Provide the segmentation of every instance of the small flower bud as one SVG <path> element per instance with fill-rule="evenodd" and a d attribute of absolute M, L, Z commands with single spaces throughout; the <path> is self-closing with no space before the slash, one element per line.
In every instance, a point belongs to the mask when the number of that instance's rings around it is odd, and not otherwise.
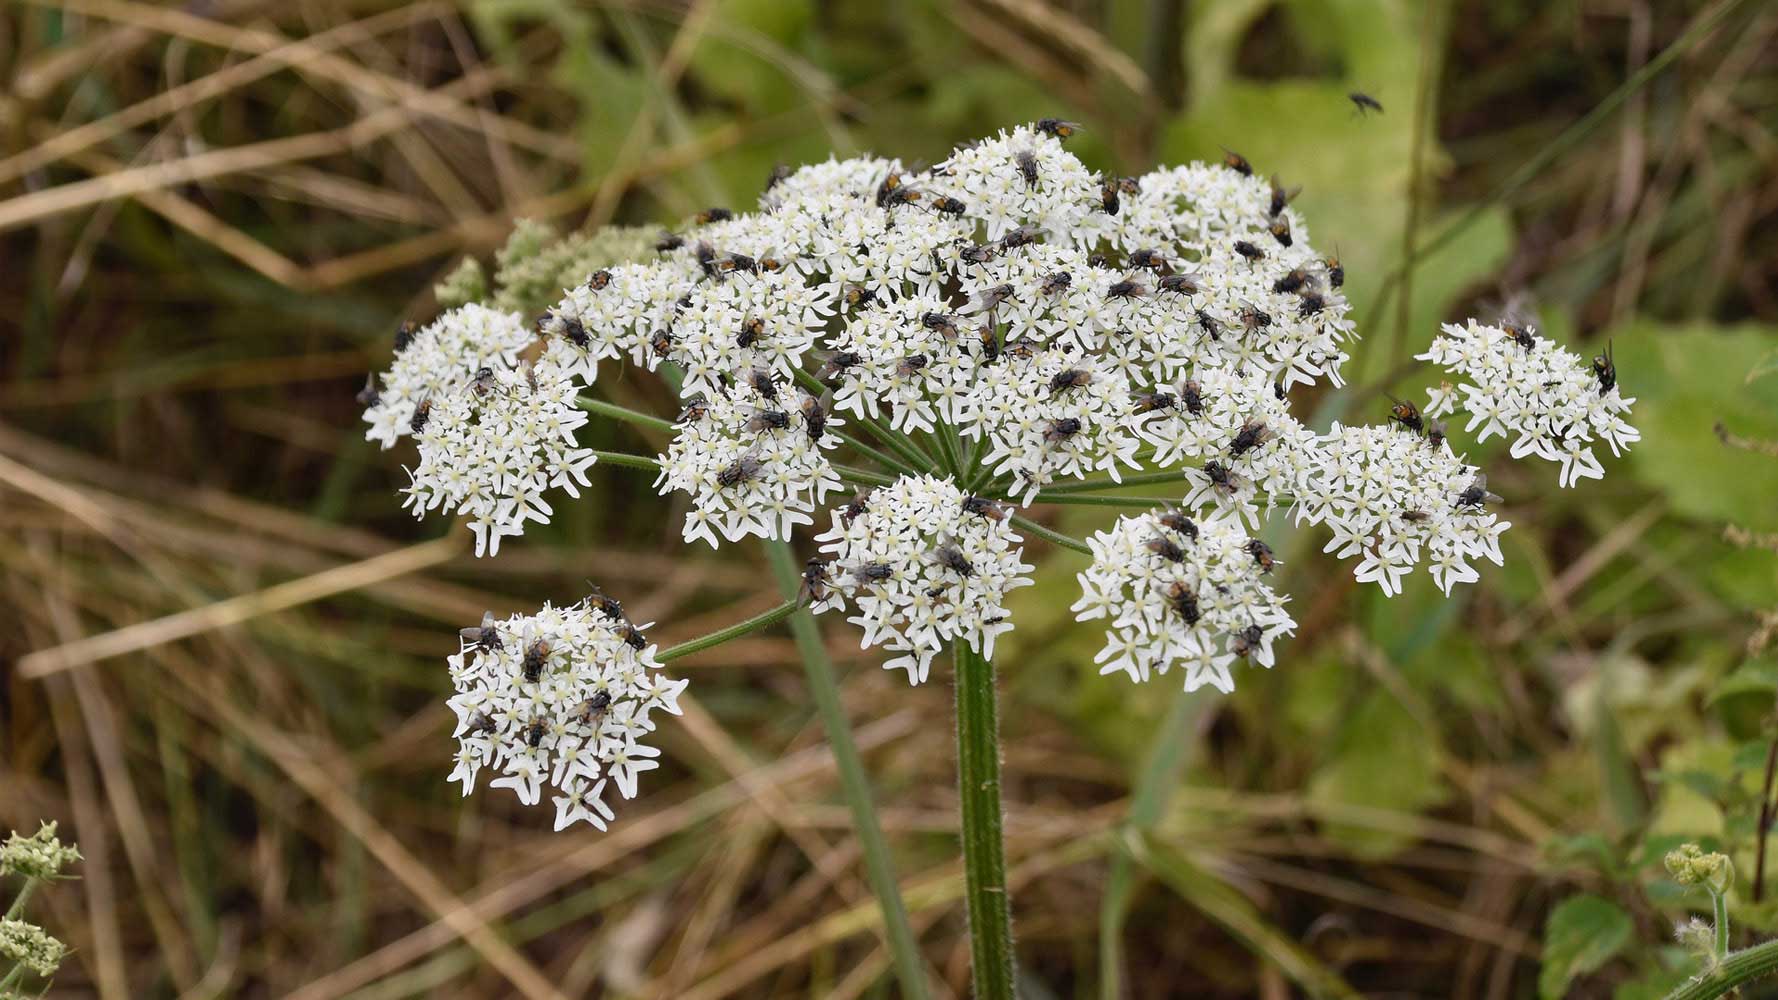
<path fill-rule="evenodd" d="M 54 974 L 67 954 L 66 946 L 39 927 L 19 919 L 0 918 L 0 957 L 23 966 L 43 978 Z"/>
<path fill-rule="evenodd" d="M 0 875 L 14 874 L 33 879 L 47 879 L 57 877 L 63 867 L 82 858 L 75 846 L 62 844 L 56 837 L 57 823 L 44 821 L 37 833 L 27 838 L 14 832 L 0 849 Z"/>

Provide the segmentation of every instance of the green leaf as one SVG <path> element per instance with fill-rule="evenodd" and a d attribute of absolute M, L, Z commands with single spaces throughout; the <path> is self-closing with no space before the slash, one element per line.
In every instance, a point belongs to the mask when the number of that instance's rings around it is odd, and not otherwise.
<path fill-rule="evenodd" d="M 1752 739 L 1761 735 L 1765 720 L 1770 717 L 1778 690 L 1778 662 L 1769 656 L 1747 661 L 1715 686 L 1709 701 L 1730 734 L 1740 739 Z"/>
<path fill-rule="evenodd" d="M 1611 901 L 1590 894 L 1569 898 L 1557 906 L 1546 922 L 1542 969 L 1539 978 L 1539 996 L 1545 1000 L 1554 1000 L 1563 996 L 1576 978 L 1596 970 L 1623 950 L 1633 936 L 1631 916 Z"/>
<path fill-rule="evenodd" d="M 1778 460 L 1723 445 L 1712 429 L 1720 420 L 1730 432 L 1748 438 L 1778 441 L 1778 379 L 1761 379 L 1748 384 L 1743 377 L 1769 352 L 1778 329 L 1750 326 L 1735 328 L 1639 323 L 1612 332 L 1620 387 L 1636 400 L 1630 419 L 1641 429 L 1642 439 L 1629 450 L 1635 474 L 1649 486 L 1666 494 L 1678 512 L 1699 520 L 1736 523 L 1757 531 L 1778 529 Z"/>

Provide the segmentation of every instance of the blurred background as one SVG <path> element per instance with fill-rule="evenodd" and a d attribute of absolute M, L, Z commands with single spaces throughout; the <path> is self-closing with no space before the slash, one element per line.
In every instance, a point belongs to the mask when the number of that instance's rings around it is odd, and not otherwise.
<path fill-rule="evenodd" d="M 488 262 L 521 216 L 565 232 L 609 223 L 671 225 L 709 204 L 749 208 L 773 166 L 868 151 L 936 162 L 956 142 L 1049 114 L 1086 125 L 1070 147 L 1092 167 L 1128 174 L 1236 149 L 1294 186 L 1317 247 L 1340 251 L 1362 332 L 1348 390 L 1295 401 L 1316 422 L 1383 419 L 1383 389 L 1420 397 L 1434 376 L 1408 361 L 1448 321 L 1525 296 L 1546 332 L 1588 356 L 1610 345 L 1644 440 L 1599 483 L 1558 491 L 1554 465 L 1509 465 L 1498 440 L 1470 451 L 1505 498 L 1507 564 L 1445 602 L 1423 574 L 1389 601 L 1281 524 L 1269 527 L 1301 628 L 1270 673 L 1247 671 L 1232 698 L 1095 676 L 1098 633 L 1067 614 L 1085 557 L 1035 544 L 1039 585 L 1016 593 L 1017 629 L 1001 645 L 1010 854 L 1024 991 L 1033 998 L 1097 997 L 1111 967 L 1125 996 L 1658 997 L 1689 970 L 1670 928 L 1706 900 L 1664 880 L 1661 852 L 1700 837 L 1736 857 L 1738 944 L 1778 933 L 1778 888 L 1758 886 L 1778 673 L 1778 331 L 1778 11 L 1760 1 L 898 0 L 421 0 L 6 0 L 0 32 L 0 828 L 55 818 L 86 853 L 81 879 L 38 895 L 32 910 L 75 949 L 53 997 L 489 997 L 543 981 L 569 997 L 890 997 L 894 981 L 830 761 L 788 634 L 768 631 L 673 664 L 693 681 L 688 718 L 659 732 L 665 763 L 610 833 L 550 834 L 550 816 L 498 793 L 456 797 L 444 665 L 459 626 L 581 595 L 590 575 L 670 644 L 771 606 L 755 550 L 688 547 L 642 473 L 600 466 L 593 495 L 488 561 L 465 556 L 465 531 L 399 509 L 404 459 L 365 443 L 353 394 L 388 358 L 396 322 L 435 314 L 432 286 L 469 255 Z M 909 687 L 825 623 L 934 988 L 967 992 L 948 683 Z M 610 389 L 616 399 L 666 410 L 662 387 L 634 372 Z M 626 427 L 595 426 L 593 447 L 661 447 Z M 1110 516 L 1078 507 L 1057 524 L 1079 536 Z M 1120 851 L 1133 807 L 1152 850 Z M 1351 90 L 1375 96 L 1384 113 L 1357 116 Z"/>

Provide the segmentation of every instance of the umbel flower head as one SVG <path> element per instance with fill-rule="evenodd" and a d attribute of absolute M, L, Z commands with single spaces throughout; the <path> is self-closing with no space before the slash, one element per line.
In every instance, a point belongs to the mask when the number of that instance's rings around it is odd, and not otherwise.
<path fill-rule="evenodd" d="M 1292 410 L 1293 388 L 1340 385 L 1356 332 L 1339 259 L 1319 253 L 1286 185 L 1236 155 L 1124 177 L 1093 172 L 1064 146 L 1074 126 L 1047 119 L 960 146 L 932 168 L 869 155 L 774 172 L 753 213 L 714 207 L 657 237 L 651 258 L 626 253 L 576 278 L 529 330 L 517 316 L 468 303 L 402 339 L 393 368 L 367 390 L 370 437 L 387 445 L 411 433 L 422 447 L 410 494 L 413 508 L 465 514 L 482 553 L 553 512 L 545 492 L 578 493 L 594 456 L 579 445 L 577 405 L 673 434 L 661 455 L 604 464 L 653 466 L 657 487 L 684 510 L 682 536 L 718 547 L 753 537 L 786 541 L 833 508 L 804 582 L 814 608 L 843 611 L 916 684 L 945 645 L 963 642 L 985 654 L 1013 624 L 1003 598 L 1030 579 L 1020 537 L 1034 533 L 1092 554 L 1075 612 L 1109 628 L 1102 668 L 1141 680 L 1179 665 L 1188 685 L 1230 686 L 1236 660 L 1272 665 L 1276 641 L 1294 628 L 1258 530 L 1279 509 L 1327 535 L 1326 547 L 1391 596 L 1423 565 L 1446 593 L 1501 559 L 1498 498 L 1436 417 L 1460 406 L 1472 415 L 1464 432 L 1513 437 L 1513 453 L 1561 461 L 1563 486 L 1602 471 L 1592 441 L 1619 450 L 1637 439 L 1609 352 L 1589 364 L 1526 329 L 1452 325 L 1423 356 L 1467 382 L 1433 390 L 1425 413 L 1402 401 L 1379 423 L 1312 428 Z M 583 763 L 588 736 L 571 721 L 584 687 L 557 695 L 516 677 L 518 652 L 465 649 L 458 659 L 460 716 L 495 703 L 498 727 L 464 731 L 463 777 L 486 765 L 531 800 L 549 776 L 571 803 L 601 788 Z M 586 652 L 556 663 L 563 678 L 599 675 L 645 652 L 607 649 L 611 626 L 580 605 L 506 623 Z M 1158 488 L 1137 513 L 1082 544 L 1022 518 L 1031 510 L 1123 483 Z M 676 414 L 638 415 L 587 398 L 605 367 L 627 364 L 654 373 L 677 395 Z M 640 749 L 609 759 L 591 750 L 599 773 L 632 787 Z"/>
<path fill-rule="evenodd" d="M 510 788 L 526 805 L 538 804 L 546 785 L 551 788 L 558 830 L 582 820 L 602 830 L 615 815 L 604 799 L 608 784 L 626 799 L 636 797 L 639 773 L 656 768 L 659 751 L 641 741 L 654 730 L 653 712 L 681 713 L 677 701 L 688 681 L 667 679 L 655 661 L 655 648 L 610 599 L 599 594 L 563 609 L 545 605 L 537 614 L 497 620 L 490 614 L 479 627 L 463 630 L 459 652 L 448 660 L 456 693 L 448 702 L 457 718 L 458 762 L 451 776 L 468 795 L 484 767 L 498 773 L 491 786 Z"/>
<path fill-rule="evenodd" d="M 82 859 L 75 845 L 63 845 L 57 837 L 57 823 L 44 821 L 37 832 L 28 838 L 14 831 L 0 847 L 0 876 L 17 875 L 30 879 L 49 879 L 58 877 L 65 866 Z"/>
<path fill-rule="evenodd" d="M 0 960 L 22 966 L 41 977 L 53 976 L 67 955 L 67 949 L 64 944 L 36 925 L 10 917 L 0 917 Z"/>
<path fill-rule="evenodd" d="M 824 557 L 811 566 L 809 577 L 813 610 L 855 609 L 848 620 L 864 629 L 863 643 L 902 653 L 884 664 L 885 669 L 904 668 L 913 684 L 927 679 L 932 658 L 949 642 L 960 641 L 991 658 L 995 636 L 1012 628 L 1003 601 L 1009 591 L 1033 583 L 1026 575 L 1033 567 L 1023 563 L 1021 538 L 1010 529 L 1006 511 L 993 501 L 967 495 L 948 479 L 904 477 L 890 486 L 870 490 L 834 512 L 831 529 L 816 537 Z"/>
<path fill-rule="evenodd" d="M 1287 598 L 1273 591 L 1266 579 L 1278 563 L 1265 541 L 1248 536 L 1237 518 L 1216 513 L 1199 522 L 1177 509 L 1120 517 L 1114 527 L 1090 537 L 1093 564 L 1078 576 L 1083 594 L 1072 608 L 1080 620 L 1108 619 L 1107 643 L 1096 658 L 1102 674 L 1122 672 L 1138 682 L 1181 666 L 1187 691 L 1207 683 L 1225 692 L 1234 688 L 1229 666 L 1241 658 L 1269 667 L 1274 663 L 1273 640 L 1294 630 L 1295 623 L 1284 607 Z"/>
<path fill-rule="evenodd" d="M 1635 399 L 1623 397 L 1617 384 L 1615 364 L 1608 351 L 1589 362 L 1542 337 L 1527 325 L 1487 326 L 1470 319 L 1465 325 L 1446 324 L 1427 352 L 1417 357 L 1441 366 L 1469 382 L 1430 388 L 1427 415 L 1434 418 L 1460 408 L 1469 415 L 1465 433 L 1480 431 L 1479 442 L 1495 435 L 1513 437 L 1512 458 L 1532 455 L 1560 464 L 1559 485 L 1566 488 L 1585 478 L 1602 479 L 1604 470 L 1591 445 L 1596 440 L 1605 442 L 1617 456 L 1641 435 L 1624 419 Z"/>

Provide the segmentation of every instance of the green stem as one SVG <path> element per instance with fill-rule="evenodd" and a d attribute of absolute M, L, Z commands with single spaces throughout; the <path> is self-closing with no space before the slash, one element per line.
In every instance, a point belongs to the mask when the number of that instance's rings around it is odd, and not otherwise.
<path fill-rule="evenodd" d="M 834 465 L 835 469 L 842 477 L 856 484 L 875 486 L 888 485 L 896 481 L 897 475 L 879 473 L 847 466 Z"/>
<path fill-rule="evenodd" d="M 895 967 L 902 996 L 922 1000 L 929 996 L 924 966 L 903 903 L 885 839 L 874 808 L 869 781 L 855 745 L 829 659 L 812 613 L 801 609 L 790 617 L 790 626 L 800 654 L 811 691 L 828 738 L 866 866 L 867 875 L 882 912 L 886 939 Z M 800 576 L 789 544 L 773 541 L 766 546 L 768 558 L 781 593 L 794 600 L 800 587 Z"/>
<path fill-rule="evenodd" d="M 1713 892 L 1714 924 L 1714 954 L 1719 961 L 1728 954 L 1729 928 L 1726 893 Z"/>
<path fill-rule="evenodd" d="M 1725 956 L 1714 968 L 1668 994 L 1665 1000 L 1709 1000 L 1729 994 L 1745 983 L 1778 972 L 1778 938 Z"/>
<path fill-rule="evenodd" d="M 1053 530 L 1020 515 L 1013 515 L 1012 521 L 1022 529 L 1056 545 L 1090 555 L 1092 551 L 1084 542 Z"/>
<path fill-rule="evenodd" d="M 656 654 L 656 662 L 664 663 L 708 649 L 744 635 L 780 622 L 791 616 L 799 606 L 793 589 L 787 601 L 764 612 L 715 632 L 675 645 Z"/>
<path fill-rule="evenodd" d="M 675 432 L 675 426 L 671 421 L 657 417 L 604 401 L 582 396 L 576 400 L 578 408 L 626 422 L 671 434 Z"/>
<path fill-rule="evenodd" d="M 20 919 L 26 904 L 37 887 L 40 879 L 34 878 L 27 878 L 16 897 L 9 907 L 5 915 L 5 919 Z"/>
<path fill-rule="evenodd" d="M 1185 482 L 1185 478 L 1179 470 L 1164 471 L 1123 476 L 1121 482 L 1107 478 L 1057 484 L 1047 487 L 1043 492 L 1052 496 L 1064 494 L 1087 493 L 1133 486 L 1150 485 Z"/>
<path fill-rule="evenodd" d="M 14 965 L 4 978 L 0 978 L 0 997 L 9 996 L 8 991 L 22 979 L 24 971 L 23 963 Z"/>
<path fill-rule="evenodd" d="M 1003 832 L 995 677 L 992 663 L 960 642 L 953 646 L 956 681 L 958 760 L 967 913 L 970 938 L 974 1000 L 1011 1000 L 1014 996 L 1014 963 Z"/>
<path fill-rule="evenodd" d="M 660 470 L 660 464 L 657 459 L 620 452 L 613 452 L 598 450 L 593 450 L 597 464 L 607 464 L 656 471 Z"/>
<path fill-rule="evenodd" d="M 1133 497 L 1076 495 L 1070 494 L 1055 495 L 1047 491 L 1040 491 L 1033 499 L 1033 504 L 1048 504 L 1141 508 L 1145 509 L 1162 507 L 1170 504 L 1177 505 L 1178 498 L 1142 496 Z"/>

